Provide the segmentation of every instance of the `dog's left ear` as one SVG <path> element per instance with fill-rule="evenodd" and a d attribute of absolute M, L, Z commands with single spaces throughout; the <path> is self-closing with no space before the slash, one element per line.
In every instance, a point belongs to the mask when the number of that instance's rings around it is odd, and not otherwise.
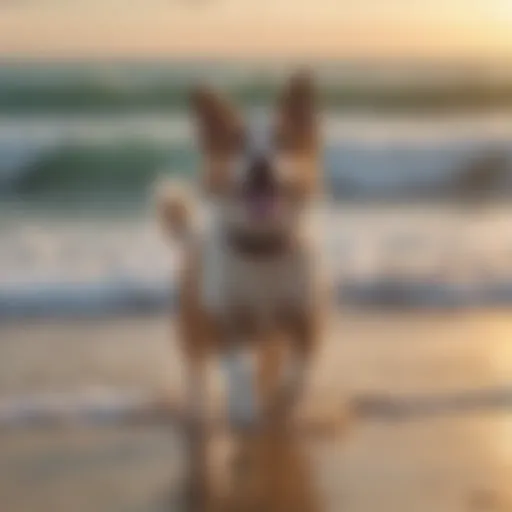
<path fill-rule="evenodd" d="M 276 130 L 277 141 L 279 146 L 286 151 L 305 153 L 316 153 L 318 146 L 318 135 L 316 97 L 316 92 L 313 78 L 310 72 L 304 70 L 294 74 L 290 79 L 284 90 L 279 106 Z"/>
<path fill-rule="evenodd" d="M 192 91 L 191 98 L 191 105 L 195 115 L 200 143 L 204 151 L 211 155 L 223 155 L 230 154 L 237 146 L 240 142 L 242 137 L 242 125 L 241 120 L 237 111 L 226 99 L 210 88 L 202 86 L 198 86 Z"/>

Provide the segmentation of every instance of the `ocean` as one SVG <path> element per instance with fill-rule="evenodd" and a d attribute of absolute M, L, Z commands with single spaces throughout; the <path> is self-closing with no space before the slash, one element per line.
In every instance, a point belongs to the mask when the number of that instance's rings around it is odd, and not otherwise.
<path fill-rule="evenodd" d="M 192 82 L 206 78 L 233 93 L 249 116 L 269 118 L 271 99 L 286 70 L 277 66 L 255 66 L 214 63 L 132 63 L 42 64 L 4 63 L 0 70 L 0 318 L 36 315 L 113 313 L 119 311 L 152 311 L 166 307 L 172 297 L 174 247 L 168 247 L 156 228 L 151 201 L 151 185 L 162 175 L 193 181 L 201 168 L 186 107 L 186 91 Z M 512 234 L 508 226 L 512 152 L 512 111 L 508 107 L 508 75 L 486 79 L 465 68 L 437 69 L 435 73 L 394 71 L 329 63 L 316 66 L 322 85 L 325 184 L 326 196 L 320 212 L 325 245 L 341 299 L 367 304 L 392 305 L 450 306 L 507 303 L 512 300 Z M 459 202 L 462 183 L 476 162 L 490 154 L 498 154 L 500 166 L 477 215 Z"/>
<path fill-rule="evenodd" d="M 327 272 L 337 306 L 327 315 L 324 342 L 317 352 L 295 428 L 246 437 L 242 448 L 254 461 L 232 490 L 264 488 L 268 481 L 302 504 L 318 493 L 321 510 L 395 511 L 511 510 L 511 364 L 512 244 L 510 163 L 512 155 L 512 76 L 505 65 L 493 70 L 467 65 L 431 65 L 333 62 L 314 65 L 321 79 L 324 126 L 325 199 L 315 209 Z M 0 467 L 0 501 L 8 511 L 45 510 L 182 510 L 183 480 L 182 394 L 185 378 L 172 312 L 179 248 L 164 238 L 157 224 L 151 194 L 153 181 L 163 175 L 193 182 L 201 169 L 184 100 L 190 83 L 204 78 L 233 93 L 252 117 L 268 113 L 277 84 L 292 64 L 196 62 L 8 63 L 0 63 Z M 220 424 L 213 434 L 212 467 L 221 482 L 230 477 L 230 435 Z M 214 422 L 224 412 L 223 383 L 213 364 L 208 379 L 208 409 Z M 287 477 L 286 483 L 268 477 L 268 468 Z"/>

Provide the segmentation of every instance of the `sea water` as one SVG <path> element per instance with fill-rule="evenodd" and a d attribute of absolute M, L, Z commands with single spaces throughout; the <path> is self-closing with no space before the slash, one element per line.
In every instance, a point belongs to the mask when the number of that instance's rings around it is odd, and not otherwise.
<path fill-rule="evenodd" d="M 0 316 L 150 310 L 165 306 L 171 300 L 175 249 L 165 242 L 156 224 L 151 201 L 151 186 L 162 174 L 193 181 L 200 171 L 200 160 L 182 93 L 196 77 L 212 76 L 232 90 L 255 79 L 251 74 L 206 66 L 145 66 L 133 67 L 83 66 L 0 66 L 0 73 L 5 79 L 0 86 Z M 333 101 L 324 105 L 322 158 L 325 175 L 325 198 L 318 211 L 322 227 L 322 238 L 335 285 L 344 284 L 338 295 L 345 300 L 385 304 L 447 304 L 505 302 L 512 299 L 512 238 L 508 200 L 512 187 L 510 168 L 512 160 L 512 114 L 504 110 L 456 110 L 443 113 L 394 109 L 385 112 L 364 108 L 342 108 Z M 500 153 L 505 170 L 491 186 L 491 198 L 481 204 L 478 214 L 456 201 L 459 184 L 472 164 L 488 152 Z M 273 118 L 264 87 L 255 101 L 244 104 L 247 115 Z M 348 72 L 344 67 L 344 73 L 324 74 L 331 84 L 342 83 Z M 171 85 L 171 100 L 164 94 L 166 83 Z"/>

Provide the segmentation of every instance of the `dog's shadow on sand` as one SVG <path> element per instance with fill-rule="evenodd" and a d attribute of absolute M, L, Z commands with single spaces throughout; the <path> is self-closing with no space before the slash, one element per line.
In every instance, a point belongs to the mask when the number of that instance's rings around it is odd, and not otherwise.
<path fill-rule="evenodd" d="M 344 418 L 315 418 L 300 417 L 301 406 L 294 412 L 287 409 L 280 410 L 262 425 L 243 433 L 233 433 L 228 429 L 222 429 L 226 435 L 222 437 L 214 434 L 205 442 L 211 447 L 222 445 L 222 439 L 228 440 L 228 457 L 216 457 L 212 454 L 216 450 L 210 448 L 204 470 L 200 472 L 202 483 L 194 482 L 194 472 L 184 486 L 186 498 L 180 507 L 172 507 L 172 511 L 195 512 L 320 512 L 324 510 L 317 486 L 317 480 L 310 455 L 311 439 L 336 437 L 344 427 Z M 266 365 L 266 371 L 259 378 L 261 396 L 269 399 L 272 394 L 272 382 L 276 382 L 277 366 L 271 363 Z"/>
<path fill-rule="evenodd" d="M 289 422 L 283 419 L 249 433 L 236 435 L 232 452 L 225 464 L 211 464 L 207 471 L 208 476 L 206 489 L 192 481 L 185 482 L 180 505 L 174 504 L 170 510 L 184 512 L 318 512 L 325 510 L 321 505 L 317 489 L 305 439 Z"/>
<path fill-rule="evenodd" d="M 285 421 L 278 421 L 260 431 L 239 440 L 237 452 L 232 462 L 232 481 L 227 494 L 218 498 L 216 512 L 257 511 L 280 512 L 284 511 L 305 512 L 321 512 L 321 507 L 312 468 L 303 437 L 290 425 Z"/>

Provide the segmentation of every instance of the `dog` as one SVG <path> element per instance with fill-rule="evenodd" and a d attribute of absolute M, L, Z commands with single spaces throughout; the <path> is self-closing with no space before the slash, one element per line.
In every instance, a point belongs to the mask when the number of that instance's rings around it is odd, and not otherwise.
<path fill-rule="evenodd" d="M 208 213 L 206 225 L 199 225 L 195 218 L 194 206 L 180 191 L 172 188 L 162 193 L 158 199 L 159 215 L 166 232 L 181 241 L 184 251 L 179 277 L 179 301 L 178 324 L 180 344 L 186 365 L 186 400 L 192 433 L 203 424 L 207 399 L 205 365 L 211 357 L 219 357 L 226 376 L 227 414 L 231 427 L 244 430 L 260 425 L 276 411 L 290 408 L 299 400 L 320 338 L 323 290 L 318 259 L 318 244 L 310 222 L 312 210 L 321 192 L 320 135 L 314 83 L 309 73 L 302 71 L 293 75 L 285 86 L 271 124 L 266 130 L 256 129 L 244 120 L 237 109 L 218 93 L 206 87 L 198 87 L 191 93 L 191 102 L 203 164 L 200 187 Z M 263 403 L 255 383 L 258 372 L 258 352 L 265 344 L 273 343 L 277 335 L 286 338 L 287 356 L 280 359 L 280 379 L 271 399 Z M 198 453 L 202 448 L 196 435 L 190 458 L 197 461 L 201 459 Z"/>

